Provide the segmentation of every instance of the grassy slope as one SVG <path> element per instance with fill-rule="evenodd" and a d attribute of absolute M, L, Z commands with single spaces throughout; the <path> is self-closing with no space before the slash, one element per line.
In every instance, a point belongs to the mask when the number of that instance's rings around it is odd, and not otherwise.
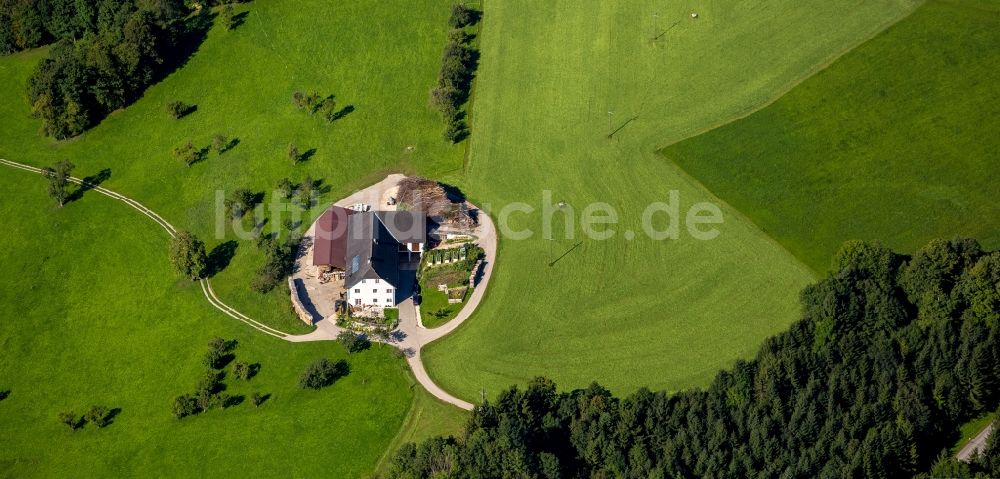
<path fill-rule="evenodd" d="M 257 333 L 211 308 L 194 285 L 173 279 L 164 249 L 167 235 L 152 222 L 123 205 L 92 192 L 62 209 L 55 209 L 44 193 L 44 181 L 37 176 L 0 168 L 0 214 L 5 220 L 5 258 L 0 266 L 0 389 L 12 389 L 12 396 L 0 402 L 0 477 L 185 477 L 196 471 L 205 476 L 322 476 L 357 477 L 371 472 L 402 424 L 413 394 L 406 364 L 385 347 L 349 357 L 353 372 L 335 385 L 319 392 L 298 390 L 297 377 L 307 364 L 320 357 L 345 358 L 343 348 L 333 343 L 292 345 Z M 248 396 L 256 390 L 273 395 L 259 410 L 246 401 L 241 405 L 178 421 L 169 414 L 173 397 L 192 390 L 202 369 L 200 360 L 208 340 L 215 335 L 238 339 L 237 358 L 262 364 L 259 375 L 246 384 L 229 379 L 230 392 Z M 102 431 L 89 427 L 73 433 L 55 419 L 60 410 L 83 411 L 94 403 L 123 409 L 112 425 Z"/>
<path fill-rule="evenodd" d="M 763 2 L 588 2 L 487 2 L 483 35 L 484 53 L 477 86 L 471 160 L 463 186 L 474 200 L 493 204 L 495 210 L 512 201 L 526 201 L 538 208 L 543 189 L 580 211 L 592 201 L 607 201 L 619 211 L 623 223 L 613 241 L 585 241 L 553 267 L 547 267 L 549 245 L 539 233 L 540 216 L 515 215 L 513 226 L 534 228 L 536 235 L 529 241 L 501 241 L 498 266 L 482 309 L 455 334 L 432 345 L 423 355 L 432 375 L 445 388 L 467 399 L 478 399 L 482 387 L 492 394 L 511 383 L 544 373 L 566 387 L 578 387 L 596 379 L 620 393 L 642 386 L 674 389 L 703 384 L 717 369 L 751 353 L 764 337 L 783 329 L 798 316 L 797 293 L 814 274 L 730 207 L 722 205 L 725 221 L 716 240 L 699 242 L 685 235 L 678 241 L 624 240 L 623 230 L 639 231 L 640 212 L 652 201 L 667 201 L 668 190 L 679 190 L 683 210 L 696 201 L 713 201 L 711 194 L 654 153 L 656 149 L 764 105 L 827 62 L 911 11 L 915 2 L 895 1 L 809 2 L 774 0 Z M 616 127 L 636 117 L 608 141 L 608 108 L 613 109 Z M 582 238 L 557 241 L 553 246 L 559 256 Z M 661 31 L 673 26 L 656 42 L 651 42 L 654 12 Z"/>
<path fill-rule="evenodd" d="M 403 444 L 410 442 L 419 443 L 432 437 L 447 436 L 461 437 L 466 422 L 469 418 L 469 413 L 437 399 L 432 396 L 419 385 L 414 385 L 414 400 L 404 422 L 397 435 L 387 449 L 379 465 L 379 472 L 383 474 L 393 456 Z"/>
<path fill-rule="evenodd" d="M 237 7 L 250 10 L 245 24 L 234 31 L 214 28 L 202 46 L 183 68 L 148 90 L 144 98 L 72 142 L 56 143 L 36 135 L 40 123 L 30 118 L 22 86 L 44 51 L 27 52 L 0 60 L 0 157 L 41 166 L 65 157 L 77 164 L 80 177 L 108 168 L 113 172 L 105 185 L 141 201 L 180 228 L 194 230 L 212 246 L 223 240 L 215 236 L 215 191 L 246 187 L 270 193 L 279 179 L 286 176 L 297 182 L 308 174 L 323 179 L 330 190 L 320 201 L 328 204 L 390 171 L 418 171 L 431 176 L 461 169 L 464 145 L 450 146 L 441 139 L 442 122 L 427 105 L 428 92 L 435 81 L 446 36 L 450 2 L 442 0 L 403 1 L 363 0 L 344 2 L 274 0 Z M 284 286 L 265 296 L 249 291 L 248 278 L 264 259 L 249 242 L 241 242 L 231 265 L 213 283 L 220 296 L 241 311 L 289 331 L 304 327 L 291 313 Z M 352 105 L 356 110 L 331 126 L 294 108 L 290 99 L 294 90 L 312 90 L 335 95 L 340 106 Z M 191 137 L 198 146 L 206 146 L 216 132 L 240 139 L 238 147 L 221 157 L 211 154 L 208 160 L 189 169 L 171 155 L 172 148 Z M 198 106 L 197 112 L 176 122 L 167 115 L 164 105 L 175 98 Z M 315 148 L 315 155 L 303 165 L 293 166 L 286 156 L 288 143 L 295 143 L 302 152 Z M 280 219 L 271 218 L 268 228 L 282 224 Z M 306 214 L 311 217 L 322 211 L 318 206 Z"/>
<path fill-rule="evenodd" d="M 664 149 L 663 153 L 751 219 L 817 271 L 826 271 L 831 255 L 846 238 L 878 239 L 898 250 L 915 250 L 932 238 L 961 234 L 978 238 L 989 248 L 1000 246 L 1000 211 L 995 196 L 1000 187 L 997 165 L 1000 123 L 1000 88 L 996 87 L 1000 70 L 1000 7 L 994 2 L 931 1 L 901 23 L 846 56 L 769 107 L 742 120 Z"/>

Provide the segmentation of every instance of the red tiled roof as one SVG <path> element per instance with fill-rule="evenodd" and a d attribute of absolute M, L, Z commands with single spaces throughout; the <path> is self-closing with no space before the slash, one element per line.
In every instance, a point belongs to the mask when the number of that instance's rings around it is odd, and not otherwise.
<path fill-rule="evenodd" d="M 328 265 L 345 270 L 348 233 L 347 220 L 355 211 L 335 206 L 332 206 L 318 218 L 315 232 L 313 254 L 313 265 Z"/>

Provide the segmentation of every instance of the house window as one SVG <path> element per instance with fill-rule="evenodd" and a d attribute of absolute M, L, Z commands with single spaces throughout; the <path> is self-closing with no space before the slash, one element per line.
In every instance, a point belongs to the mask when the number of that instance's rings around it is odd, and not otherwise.
<path fill-rule="evenodd" d="M 375 284 L 376 283 L 379 283 L 379 279 L 374 279 Z"/>
<path fill-rule="evenodd" d="M 372 299 L 373 303 L 377 303 L 378 302 L 377 298 L 374 298 Z"/>
<path fill-rule="evenodd" d="M 377 293 L 378 291 L 377 287 L 376 289 L 373 289 L 373 293 Z"/>
<path fill-rule="evenodd" d="M 393 290 L 392 289 L 388 289 L 385 291 L 389 294 L 392 294 L 393 292 Z"/>
<path fill-rule="evenodd" d="M 360 294 L 361 291 L 359 287 L 358 289 L 355 289 L 354 292 Z"/>
<path fill-rule="evenodd" d="M 361 299 L 359 298 L 355 300 L 355 305 L 360 306 L 361 306 Z"/>
<path fill-rule="evenodd" d="M 392 304 L 393 300 L 392 302 L 392 298 L 388 298 L 386 301 L 387 303 Z"/>

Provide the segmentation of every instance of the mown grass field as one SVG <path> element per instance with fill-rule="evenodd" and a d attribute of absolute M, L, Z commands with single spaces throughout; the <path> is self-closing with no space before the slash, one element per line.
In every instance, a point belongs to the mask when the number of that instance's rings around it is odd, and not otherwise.
<path fill-rule="evenodd" d="M 986 248 L 1000 247 L 1000 208 L 995 197 L 1000 188 L 998 164 L 1000 112 L 1000 5 L 992 1 L 930 1 L 909 17 L 847 55 L 770 106 L 746 118 L 662 150 L 664 154 L 753 221 L 819 273 L 827 270 L 832 253 L 847 239 L 880 240 L 896 250 L 913 251 L 933 238 L 962 235 L 978 238 Z"/>
<path fill-rule="evenodd" d="M 111 177 L 104 185 L 141 201 L 179 228 L 191 230 L 207 241 L 209 248 L 236 237 L 228 227 L 225 238 L 216 237 L 216 192 L 244 187 L 267 194 L 266 205 L 279 179 L 286 177 L 297 183 L 307 175 L 323 180 L 325 192 L 318 206 L 303 214 L 305 227 L 329 203 L 377 180 L 390 171 L 417 171 L 432 177 L 461 169 L 465 145 L 452 146 L 441 139 L 442 122 L 428 104 L 429 90 L 435 83 L 448 30 L 449 1 L 435 0 L 415 2 L 363 0 L 342 2 L 276 0 L 237 7 L 248 11 L 244 24 L 231 32 L 217 25 L 186 65 L 147 91 L 143 98 L 76 139 L 59 143 L 38 136 L 39 122 L 31 118 L 23 87 L 36 63 L 45 57 L 43 49 L 0 59 L 0 158 L 42 166 L 66 157 L 78 165 L 77 176 L 88 176 L 110 167 Z M 231 265 L 212 282 L 221 298 L 246 314 L 290 332 L 302 331 L 305 327 L 292 315 L 285 287 L 263 296 L 248 289 L 249 278 L 264 260 L 251 241 L 240 241 Z M 339 107 L 353 106 L 354 111 L 331 125 L 294 107 L 291 96 L 297 90 L 334 94 Z M 197 147 L 208 146 L 217 132 L 240 141 L 234 149 L 220 157 L 212 153 L 207 160 L 188 168 L 171 154 L 174 147 L 191 138 Z M 174 99 L 198 106 L 193 114 L 176 121 L 167 114 L 164 106 Z M 310 159 L 295 167 L 285 154 L 291 142 L 303 153 L 315 149 Z M 282 219 L 269 215 L 265 232 L 281 228 Z M 302 211 L 294 204 L 282 218 Z"/>
<path fill-rule="evenodd" d="M 46 196 L 42 177 L 5 168 L 0 169 L 0 213 L 5 220 L 5 258 L 0 264 L 0 389 L 12 391 L 0 404 L 0 477 L 190 477 L 192 472 L 213 477 L 294 476 L 361 477 L 371 473 L 408 415 L 415 388 L 405 362 L 386 346 L 348 356 L 337 343 L 291 344 L 260 334 L 211 308 L 196 285 L 173 275 L 164 248 L 168 236 L 157 225 L 126 206 L 93 192 L 59 210 Z M 260 374 L 245 383 L 227 377 L 227 392 L 247 397 L 241 405 L 179 420 L 170 415 L 173 397 L 193 391 L 203 368 L 200 361 L 213 335 L 237 340 L 236 359 L 261 364 Z M 351 374 L 319 392 L 298 389 L 298 377 L 308 364 L 321 357 L 349 359 Z M 75 433 L 56 419 L 60 411 L 72 410 L 80 414 L 94 404 L 122 408 L 113 424 L 102 430 L 89 425 Z M 272 395 L 258 410 L 249 400 L 253 391 Z"/>
<path fill-rule="evenodd" d="M 494 213 L 515 200 L 540 208 L 544 189 L 551 191 L 553 202 L 564 201 L 579 215 L 593 201 L 607 202 L 617 210 L 621 221 L 612 240 L 594 241 L 584 238 L 577 220 L 575 238 L 554 240 L 553 257 L 565 256 L 550 268 L 549 243 L 541 231 L 541 213 L 512 215 L 513 229 L 532 228 L 534 237 L 519 242 L 502 237 L 494 276 L 481 309 L 455 333 L 431 345 L 422 355 L 430 373 L 442 387 L 468 400 L 478 401 L 483 387 L 488 395 L 537 375 L 549 375 L 565 388 L 581 387 L 595 380 L 622 394 L 642 386 L 674 390 L 703 384 L 720 368 L 753 353 L 763 338 L 783 329 L 799 315 L 798 291 L 815 278 L 813 272 L 745 218 L 657 154 L 657 149 L 762 107 L 848 50 L 910 13 L 918 2 L 897 1 L 808 2 L 775 0 L 750 3 L 714 2 L 486 2 L 482 38 L 483 57 L 476 86 L 471 151 L 465 178 L 456 179 L 477 205 L 489 204 Z M 678 191 L 682 213 L 695 202 L 717 202 L 725 219 L 717 239 L 699 242 L 684 232 L 679 240 L 655 241 L 643 236 L 639 218 L 651 202 L 668 201 L 670 190 Z M 634 241 L 625 240 L 625 230 L 640 232 Z M 556 238 L 565 238 L 561 223 L 555 229 Z"/>

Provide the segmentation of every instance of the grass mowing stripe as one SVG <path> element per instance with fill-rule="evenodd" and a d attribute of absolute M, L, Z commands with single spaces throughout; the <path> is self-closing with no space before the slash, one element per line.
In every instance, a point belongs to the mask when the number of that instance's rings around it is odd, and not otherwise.
<path fill-rule="evenodd" d="M 1000 178 L 996 173 L 997 131 L 1000 127 L 1000 88 L 996 87 L 1000 61 L 1000 9 L 990 3 L 930 1 L 905 20 L 849 54 L 772 105 L 750 117 L 664 149 L 663 153 L 749 217 L 819 273 L 827 270 L 829 258 L 845 239 L 879 240 L 900 251 L 914 251 L 932 238 L 966 235 L 978 238 L 988 248 L 1000 247 L 1000 211 L 993 196 L 1000 188 Z"/>

